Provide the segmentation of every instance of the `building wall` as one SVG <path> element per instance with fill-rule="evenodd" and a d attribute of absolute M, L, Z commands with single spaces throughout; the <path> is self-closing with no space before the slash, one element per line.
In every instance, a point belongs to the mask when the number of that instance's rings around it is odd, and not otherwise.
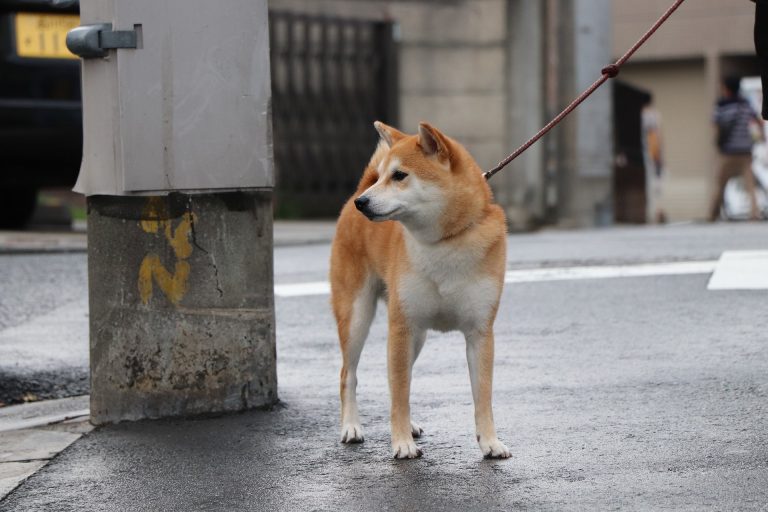
<path fill-rule="evenodd" d="M 660 60 L 699 57 L 711 52 L 730 54 L 750 53 L 754 51 L 752 44 L 752 29 L 754 21 L 754 4 L 748 0 L 693 0 L 684 3 L 659 31 L 638 52 L 632 60 Z M 618 56 L 624 53 L 671 4 L 672 0 L 613 0 L 614 38 L 614 54 Z"/>
<path fill-rule="evenodd" d="M 719 82 L 722 76 L 729 73 L 752 74 L 756 70 L 752 37 L 755 5 L 747 0 L 698 0 L 686 2 L 632 59 L 623 70 L 619 78 L 653 93 L 655 103 L 662 117 L 667 174 L 663 186 L 662 204 L 671 221 L 680 221 L 706 218 L 712 191 L 717 154 L 714 146 L 714 133 L 711 123 L 711 112 L 719 92 Z M 670 5 L 670 0 L 614 0 L 613 20 L 614 24 L 613 51 L 615 57 L 621 56 Z"/>
<path fill-rule="evenodd" d="M 603 62 L 585 57 L 591 40 L 600 42 L 600 28 L 611 23 L 588 24 L 601 13 L 613 21 L 612 41 L 602 58 L 621 55 L 669 5 L 671 0 L 561 0 L 553 2 L 529 0 L 270 0 L 270 8 L 310 13 L 395 20 L 400 26 L 399 99 L 399 128 L 413 133 L 421 120 L 429 121 L 466 145 L 484 169 L 490 168 L 542 125 L 546 78 L 543 24 L 545 5 L 558 4 L 564 11 L 573 10 L 573 16 L 560 18 L 560 24 L 574 23 L 573 40 L 565 44 L 578 52 L 559 51 L 559 73 L 574 75 L 561 81 L 559 101 L 563 105 L 578 92 L 575 75 L 580 73 L 585 83 L 596 77 Z M 697 0 L 684 3 L 675 15 L 632 59 L 620 77 L 653 93 L 664 122 L 668 169 L 662 202 L 673 221 L 704 218 L 711 191 L 712 170 L 716 159 L 709 117 L 721 74 L 732 71 L 750 72 L 754 63 L 752 42 L 753 4 L 747 0 Z M 578 179 L 562 183 L 556 201 L 572 218 L 565 223 L 583 225 L 602 217 L 596 210 L 610 192 L 603 177 L 597 179 L 589 174 L 602 175 L 604 156 L 594 152 L 606 145 L 590 145 L 584 123 L 597 115 L 604 119 L 604 98 L 598 93 L 551 136 L 562 142 L 554 150 L 565 154 L 558 171 Z M 545 140 L 490 182 L 514 227 L 524 227 L 542 215 L 544 199 L 543 168 L 548 160 Z M 602 134 L 591 140 L 611 140 Z"/>
<path fill-rule="evenodd" d="M 414 134 L 420 121 L 429 121 L 449 135 L 465 144 L 484 170 L 491 168 L 537 131 L 544 122 L 546 72 L 544 62 L 545 36 L 544 32 L 545 4 L 563 4 L 563 10 L 574 13 L 556 20 L 564 28 L 560 47 L 581 49 L 558 57 L 559 65 L 553 71 L 568 84 L 558 88 L 557 111 L 578 93 L 574 86 L 593 81 L 610 55 L 609 33 L 611 0 L 404 0 L 269 0 L 270 8 L 304 13 L 397 21 L 399 25 L 399 128 Z M 511 229 L 524 229 L 541 221 L 545 211 L 543 169 L 547 152 L 559 152 L 560 174 L 576 176 L 572 183 L 563 181 L 556 198 L 559 216 L 552 219 L 573 226 L 592 225 L 598 221 L 600 205 L 610 204 L 610 95 L 607 90 L 596 94 L 583 114 L 576 114 L 552 136 L 565 143 L 547 146 L 544 140 L 491 180 L 497 201 L 505 208 Z M 589 133 L 576 128 L 590 125 Z"/>
<path fill-rule="evenodd" d="M 400 129 L 415 134 L 419 121 L 427 121 L 465 144 L 485 170 L 503 158 L 508 148 L 507 97 L 505 82 L 507 39 L 506 0 L 399 1 L 395 0 L 269 0 L 270 8 L 300 12 L 362 18 L 396 20 L 400 26 L 399 67 Z"/>

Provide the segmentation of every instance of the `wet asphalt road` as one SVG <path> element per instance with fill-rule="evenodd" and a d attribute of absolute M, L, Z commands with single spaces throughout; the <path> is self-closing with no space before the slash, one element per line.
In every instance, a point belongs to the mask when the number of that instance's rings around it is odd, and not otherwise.
<path fill-rule="evenodd" d="M 83 318 L 87 311 L 82 311 L 87 297 L 87 266 L 85 253 L 61 254 L 0 254 L 0 354 L 0 403 L 9 404 L 18 403 L 26 399 L 48 399 L 89 393 L 87 350 L 87 317 Z M 66 307 L 79 304 L 80 322 L 62 331 L 62 320 L 66 320 L 69 314 Z M 51 318 L 50 322 L 40 324 L 40 318 L 64 308 L 64 318 Z M 30 351 L 23 349 L 31 344 Z"/>
<path fill-rule="evenodd" d="M 89 392 L 87 350 L 87 327 L 81 320 L 86 315 L 87 281 L 86 257 L 84 253 L 4 254 L 0 249 L 0 403 L 10 404 L 29 399 L 47 399 L 83 394 Z M 621 228 L 604 231 L 545 232 L 528 235 L 516 235 L 510 238 L 508 264 L 510 268 L 617 263 L 715 259 L 726 249 L 764 249 L 768 224 L 719 224 L 715 225 L 686 225 L 663 228 Z M 303 239 L 315 240 L 329 231 L 298 223 L 282 223 L 279 236 L 286 245 L 277 248 L 275 259 L 276 284 L 326 280 L 329 252 L 327 244 L 296 245 Z M 61 317 L 68 319 L 79 316 L 80 324 L 70 322 L 65 330 L 60 329 Z M 46 322 L 38 321 L 52 312 L 60 312 Z M 34 350 L 23 350 L 31 343 Z"/>
<path fill-rule="evenodd" d="M 431 334 L 413 373 L 412 412 L 425 431 L 423 459 L 399 462 L 390 459 L 385 351 L 385 314 L 377 316 L 359 370 L 359 396 L 366 443 L 349 447 L 338 444 L 338 349 L 326 296 L 284 298 L 277 301 L 280 408 L 209 419 L 142 422 L 102 428 L 82 438 L 0 504 L 0 511 L 77 510 L 565 510 L 764 510 L 768 499 L 768 327 L 765 292 L 707 292 L 707 275 L 695 275 L 514 284 L 506 286 L 496 326 L 495 416 L 499 435 L 514 453 L 511 461 L 484 461 L 474 440 L 471 399 L 462 339 L 457 335 Z M 550 234 L 511 238 L 510 267 L 562 263 L 716 258 L 723 249 L 768 248 L 764 228 L 744 225 L 730 228 L 687 227 L 674 234 L 661 230 Z M 327 246 L 281 248 L 276 251 L 276 282 L 299 282 L 323 279 L 327 263 Z"/>
<path fill-rule="evenodd" d="M 62 254 L 0 254 L 0 331 L 15 326 L 75 300 L 83 298 L 87 291 L 87 268 L 86 255 L 82 253 L 66 253 Z"/>

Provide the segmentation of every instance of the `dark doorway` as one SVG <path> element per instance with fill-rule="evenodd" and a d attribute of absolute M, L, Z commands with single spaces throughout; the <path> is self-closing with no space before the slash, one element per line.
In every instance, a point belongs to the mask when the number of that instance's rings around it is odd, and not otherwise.
<path fill-rule="evenodd" d="M 650 103 L 651 95 L 646 91 L 617 80 L 613 86 L 614 126 L 614 148 L 615 154 L 613 180 L 615 221 L 621 223 L 646 223 L 646 177 L 642 125 L 642 109 Z"/>

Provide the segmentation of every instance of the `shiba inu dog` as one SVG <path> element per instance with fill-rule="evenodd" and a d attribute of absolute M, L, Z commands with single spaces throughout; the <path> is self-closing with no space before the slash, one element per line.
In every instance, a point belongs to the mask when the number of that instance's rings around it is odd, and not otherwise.
<path fill-rule="evenodd" d="M 494 350 L 493 326 L 504 281 L 506 262 L 506 222 L 502 208 L 492 203 L 492 193 L 477 164 L 464 147 L 425 122 L 420 124 L 417 135 L 408 135 L 377 121 L 374 125 L 382 137 L 354 195 L 342 209 L 332 247 L 330 278 L 333 310 L 337 321 L 343 361 L 340 378 L 342 443 L 358 443 L 364 440 L 356 399 L 357 365 L 380 296 L 386 298 L 388 313 L 388 373 L 391 401 L 391 439 L 394 458 L 417 458 L 423 453 L 414 440 L 424 432 L 411 419 L 409 401 L 412 367 L 423 346 L 428 328 L 440 331 L 460 330 L 464 335 L 475 409 L 476 436 L 484 457 L 509 458 L 509 449 L 497 438 L 492 413 L 492 377 Z"/>

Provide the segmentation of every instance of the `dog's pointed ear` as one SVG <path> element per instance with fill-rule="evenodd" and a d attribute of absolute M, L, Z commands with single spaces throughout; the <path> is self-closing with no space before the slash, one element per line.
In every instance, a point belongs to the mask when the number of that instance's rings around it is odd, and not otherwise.
<path fill-rule="evenodd" d="M 400 131 L 379 121 L 375 121 L 374 124 L 375 129 L 377 130 L 380 136 L 382 141 L 390 148 L 398 141 L 407 136 L 407 135 Z"/>
<path fill-rule="evenodd" d="M 446 136 L 441 133 L 438 129 L 425 122 L 419 123 L 419 145 L 425 155 L 430 156 L 436 155 L 440 160 L 446 160 L 450 159 L 450 143 Z"/>

